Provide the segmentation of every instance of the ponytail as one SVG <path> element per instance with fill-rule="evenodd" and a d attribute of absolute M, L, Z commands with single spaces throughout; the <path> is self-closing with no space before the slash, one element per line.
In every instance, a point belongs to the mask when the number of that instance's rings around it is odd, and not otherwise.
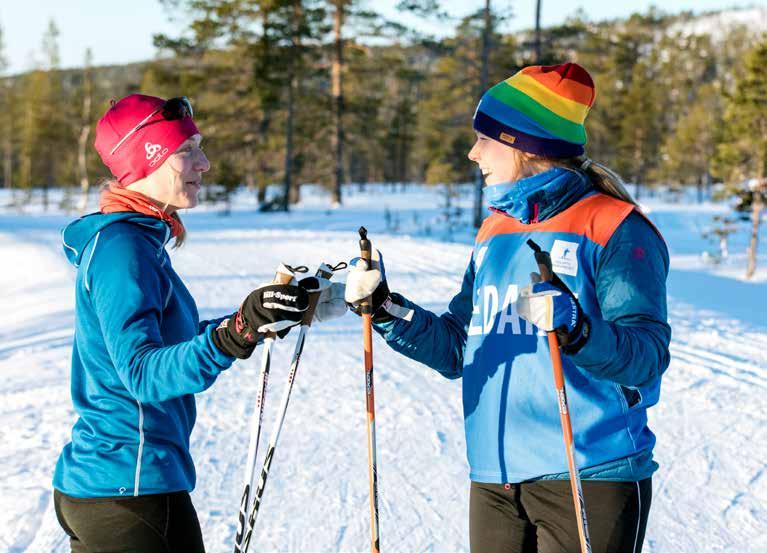
<path fill-rule="evenodd" d="M 585 156 L 564 161 L 569 167 L 584 173 L 589 179 L 595 188 L 608 195 L 637 206 L 638 204 L 628 191 L 621 177 L 616 173 L 604 165 L 594 161 Z"/>

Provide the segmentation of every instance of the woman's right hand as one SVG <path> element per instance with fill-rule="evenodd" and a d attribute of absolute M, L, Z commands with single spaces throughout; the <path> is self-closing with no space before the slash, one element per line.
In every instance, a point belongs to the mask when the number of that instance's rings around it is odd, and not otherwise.
<path fill-rule="evenodd" d="M 371 296 L 373 318 L 378 319 L 380 315 L 388 317 L 385 311 L 381 308 L 391 295 L 387 283 L 383 258 L 379 250 L 374 250 L 370 263 L 360 257 L 352 259 L 349 263 L 350 267 L 345 286 L 345 300 L 353 312 L 359 315 L 359 305 L 365 299 Z"/>
<path fill-rule="evenodd" d="M 265 334 L 272 333 L 281 338 L 286 335 L 291 327 L 300 323 L 309 304 L 307 291 L 301 286 L 286 284 L 265 284 L 252 291 L 241 305 L 239 310 L 229 318 L 224 320 L 214 331 L 214 341 L 220 350 L 232 356 L 242 359 L 249 358 L 258 342 Z"/>

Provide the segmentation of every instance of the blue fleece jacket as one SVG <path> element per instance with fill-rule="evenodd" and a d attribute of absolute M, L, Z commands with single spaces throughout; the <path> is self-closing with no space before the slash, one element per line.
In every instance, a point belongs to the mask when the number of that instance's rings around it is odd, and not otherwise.
<path fill-rule="evenodd" d="M 216 348 L 211 333 L 219 321 L 199 321 L 195 302 L 173 268 L 165 248 L 171 234 L 167 223 L 138 213 L 95 214 L 79 218 L 64 229 L 62 235 L 66 256 L 77 269 L 75 328 L 71 374 L 71 395 L 78 417 L 69 443 L 64 447 L 55 469 L 54 488 L 74 497 L 136 496 L 194 489 L 195 472 L 188 446 L 196 415 L 194 394 L 206 390 L 235 359 Z"/>
<path fill-rule="evenodd" d="M 646 410 L 659 399 L 660 379 L 669 362 L 670 328 L 667 323 L 665 283 L 669 260 L 665 243 L 649 222 L 630 205 L 595 192 L 582 174 L 557 168 L 526 179 L 488 190 L 494 212 L 481 228 L 459 293 L 451 300 L 447 312 L 440 317 L 395 294 L 395 302 L 414 310 L 412 320 L 395 319 L 375 326 L 392 348 L 434 369 L 448 378 L 462 378 L 466 442 L 472 480 L 495 483 L 518 482 L 546 478 L 568 478 L 546 335 L 516 315 L 515 304 L 519 289 L 529 282 L 529 273 L 538 267 L 525 241 L 530 237 L 552 253 L 555 271 L 578 296 L 592 324 L 589 340 L 576 355 L 563 357 L 563 362 L 575 439 L 576 462 L 584 479 L 632 481 L 649 477 L 657 467 L 652 455 L 655 438 L 647 425 Z"/>

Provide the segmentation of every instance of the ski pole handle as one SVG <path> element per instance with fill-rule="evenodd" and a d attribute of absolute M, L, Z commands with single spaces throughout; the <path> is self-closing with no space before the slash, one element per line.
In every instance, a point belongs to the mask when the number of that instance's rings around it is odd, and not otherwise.
<path fill-rule="evenodd" d="M 360 250 L 360 257 L 368 263 L 368 269 L 372 269 L 372 246 L 370 241 L 367 237 L 367 231 L 365 227 L 361 226 L 358 231 L 360 236 L 359 244 Z M 372 299 L 370 295 L 360 302 L 360 313 L 363 315 L 372 315 Z"/>
<path fill-rule="evenodd" d="M 345 269 L 348 267 L 347 263 L 342 261 L 332 266 L 324 262 L 320 264 L 315 275 L 316 276 L 330 280 L 336 271 Z"/>
<path fill-rule="evenodd" d="M 308 307 L 300 324 L 303 326 L 311 326 L 312 322 L 319 300 L 322 291 L 317 291 L 309 293 L 309 302 Z M 334 267 L 322 262 L 315 273 L 315 277 L 330 280 L 333 275 L 333 271 L 346 266 L 346 263 L 340 263 Z"/>
<path fill-rule="evenodd" d="M 559 287 L 565 290 L 568 294 L 572 295 L 572 293 L 567 286 L 555 272 L 553 271 L 551 257 L 549 252 L 545 251 L 536 243 L 530 239 L 526 241 L 530 248 L 534 250 L 534 254 L 541 278 L 541 282 L 550 282 Z"/>
<path fill-rule="evenodd" d="M 530 248 L 533 249 L 536 262 L 538 265 L 540 275 L 543 282 L 547 282 L 553 280 L 554 276 L 552 266 L 551 258 L 549 252 L 545 251 L 536 243 L 531 238 L 526 242 Z"/>
<path fill-rule="evenodd" d="M 323 262 L 321 263 L 316 272 L 315 276 L 326 279 L 331 279 L 333 275 L 334 268 Z M 345 262 L 343 265 L 345 266 Z"/>
<path fill-rule="evenodd" d="M 280 263 L 274 278 L 272 282 L 274 284 L 290 284 L 295 277 L 295 272 L 306 272 L 306 267 L 301 266 L 297 267 L 292 267 L 283 263 Z"/>

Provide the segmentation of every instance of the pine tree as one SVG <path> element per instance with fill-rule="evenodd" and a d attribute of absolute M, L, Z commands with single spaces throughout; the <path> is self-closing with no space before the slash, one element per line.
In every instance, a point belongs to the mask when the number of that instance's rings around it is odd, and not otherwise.
<path fill-rule="evenodd" d="M 342 195 L 341 186 L 343 182 L 343 154 L 344 138 L 343 123 L 344 107 L 343 84 L 344 60 L 344 45 L 343 36 L 344 20 L 350 0 L 332 0 L 333 34 L 333 59 L 331 67 L 331 76 L 332 102 L 334 118 L 334 130 L 332 134 L 331 144 L 335 161 L 333 187 L 333 203 L 339 206 L 342 202 Z"/>
<path fill-rule="evenodd" d="M 64 97 L 59 67 L 58 38 L 58 28 L 52 19 L 44 35 L 42 46 L 45 62 L 44 67 L 35 70 L 25 76 L 21 148 L 21 186 L 27 188 L 29 195 L 36 184 L 42 184 L 44 210 L 48 207 L 48 193 L 50 186 L 67 179 L 71 176 L 71 162 L 73 158 L 71 129 L 68 124 L 68 106 Z"/>
<path fill-rule="evenodd" d="M 0 81 L 0 134 L 2 137 L 2 142 L 0 145 L 0 154 L 2 158 L 3 172 L 2 170 L 3 182 L 4 188 L 12 188 L 13 184 L 13 145 L 12 141 L 13 131 L 13 113 L 15 110 L 13 95 L 13 80 L 6 78 Z M 4 52 L 3 30 L 0 25 L 0 77 L 3 77 L 8 68 L 9 64 Z"/>
<path fill-rule="evenodd" d="M 660 161 L 660 147 L 664 129 L 662 113 L 664 104 L 662 90 L 658 82 L 658 64 L 657 51 L 652 51 L 650 55 L 635 64 L 632 71 L 631 78 L 619 109 L 621 114 L 618 144 L 620 154 L 618 169 L 635 183 L 638 197 L 640 188 L 646 181 L 647 177 Z"/>
<path fill-rule="evenodd" d="M 489 87 L 489 56 L 494 44 L 493 38 L 494 16 L 491 6 L 491 0 L 485 0 L 485 4 L 482 13 L 483 28 L 480 34 L 481 38 L 480 65 L 480 77 L 478 83 L 478 96 L 480 97 Z M 479 228 L 484 218 L 483 193 L 484 180 L 478 165 L 474 169 L 475 173 L 474 177 L 475 183 L 473 226 Z M 537 52 L 537 59 L 540 59 L 539 24 L 536 28 Z"/>
<path fill-rule="evenodd" d="M 717 82 L 700 86 L 696 91 L 697 96 L 685 114 L 677 121 L 673 132 L 668 134 L 661 149 L 662 165 L 659 173 L 663 178 L 684 184 L 693 184 L 698 186 L 698 200 L 702 200 L 702 185 L 710 183 L 710 163 L 715 153 L 722 116 L 721 93 Z"/>
<path fill-rule="evenodd" d="M 763 41 L 751 50 L 744 60 L 744 74 L 736 81 L 733 93 L 726 98 L 722 141 L 718 146 L 714 166 L 715 172 L 727 180 L 729 191 L 743 197 L 750 205 L 752 222 L 746 278 L 751 278 L 756 271 L 758 238 L 762 212 L 767 194 L 767 74 L 763 71 L 767 64 L 767 41 Z"/>
<path fill-rule="evenodd" d="M 280 12 L 282 24 L 281 34 L 284 38 L 282 47 L 286 70 L 286 80 L 282 97 L 285 117 L 283 190 L 282 209 L 288 211 L 289 205 L 297 203 L 300 198 L 300 186 L 297 179 L 298 174 L 296 160 L 298 150 L 302 141 L 302 135 L 295 132 L 300 125 L 303 111 L 298 108 L 306 75 L 312 65 L 308 57 L 310 50 L 318 48 L 320 36 L 325 30 L 324 24 L 325 10 L 317 0 L 283 0 Z"/>
<path fill-rule="evenodd" d="M 92 124 L 92 105 L 93 95 L 91 74 L 92 54 L 90 48 L 86 49 L 83 69 L 82 84 L 82 101 L 81 126 L 78 141 L 78 171 L 79 175 L 81 196 L 78 206 L 79 210 L 83 213 L 86 207 L 90 185 L 88 174 L 87 154 L 88 152 L 88 139 L 90 135 Z"/>
<path fill-rule="evenodd" d="M 642 68 L 636 68 L 639 62 L 650 53 L 656 31 L 661 25 L 660 16 L 652 10 L 645 15 L 634 14 L 626 20 L 610 23 L 590 23 L 583 12 L 578 13 L 554 33 L 556 49 L 547 48 L 546 52 L 554 55 L 546 61 L 557 64 L 563 59 L 571 59 L 585 66 L 593 77 L 596 86 L 597 96 L 586 122 L 589 140 L 587 150 L 589 156 L 622 172 L 629 178 L 636 178 L 631 173 L 647 170 L 646 162 L 636 157 L 642 153 L 642 145 L 637 143 L 638 135 L 648 134 L 646 126 L 653 122 L 645 119 L 658 116 L 652 98 L 644 95 L 653 77 L 654 68 L 646 61 Z M 644 82 L 633 84 L 634 77 L 639 77 Z M 643 116 L 645 104 L 649 105 L 650 111 Z M 635 120 L 636 126 L 626 118 Z"/>
<path fill-rule="evenodd" d="M 475 165 L 466 157 L 475 139 L 471 125 L 472 115 L 484 90 L 480 90 L 482 66 L 481 51 L 482 34 L 485 27 L 484 12 L 481 10 L 466 17 L 459 24 L 453 38 L 443 39 L 421 87 L 421 100 L 418 104 L 418 126 L 414 157 L 418 178 L 425 178 L 428 183 L 473 181 L 475 176 Z M 519 69 L 516 60 L 516 46 L 512 36 L 502 37 L 495 26 L 491 40 L 493 47 L 489 50 L 487 68 L 488 74 L 486 82 L 492 85 L 508 77 Z"/>
<path fill-rule="evenodd" d="M 360 63 L 351 64 L 353 57 L 365 59 L 370 50 L 363 42 L 372 38 L 380 38 L 388 26 L 376 12 L 364 9 L 362 0 L 326 0 L 326 11 L 332 31 L 329 36 L 331 105 L 333 119 L 331 135 L 331 148 L 334 162 L 332 192 L 333 204 L 342 203 L 341 185 L 350 171 L 345 168 L 353 159 L 360 159 L 349 155 L 351 140 L 347 140 L 349 133 L 349 119 L 355 116 L 349 109 L 352 105 L 346 91 L 350 82 L 356 78 L 351 72 L 360 67 Z M 363 112 L 376 109 L 372 99 L 358 97 L 356 104 Z M 368 83 L 365 93 L 375 95 L 379 93 Z M 362 128 L 358 128 L 356 132 L 362 132 Z M 363 121 L 363 128 L 367 126 Z"/>
<path fill-rule="evenodd" d="M 204 129 L 209 150 L 216 159 L 227 162 L 225 174 L 219 175 L 215 163 L 210 175 L 213 180 L 224 178 L 229 183 L 243 178 L 249 188 L 257 189 L 260 203 L 266 201 L 266 186 L 282 174 L 283 188 L 295 182 L 296 152 L 300 146 L 295 127 L 300 125 L 302 112 L 294 110 L 292 117 L 287 114 L 301 94 L 301 81 L 304 77 L 306 49 L 314 47 L 321 28 L 322 13 L 318 14 L 318 0 L 185 0 L 181 2 L 164 1 L 185 8 L 192 19 L 191 27 L 178 38 L 163 36 L 156 37 L 156 45 L 174 53 L 180 62 L 182 78 L 176 78 L 176 88 L 194 96 L 201 115 L 198 119 Z M 156 63 L 151 79 L 166 85 L 174 76 Z M 286 209 L 284 201 L 279 199 L 272 207 Z"/>

